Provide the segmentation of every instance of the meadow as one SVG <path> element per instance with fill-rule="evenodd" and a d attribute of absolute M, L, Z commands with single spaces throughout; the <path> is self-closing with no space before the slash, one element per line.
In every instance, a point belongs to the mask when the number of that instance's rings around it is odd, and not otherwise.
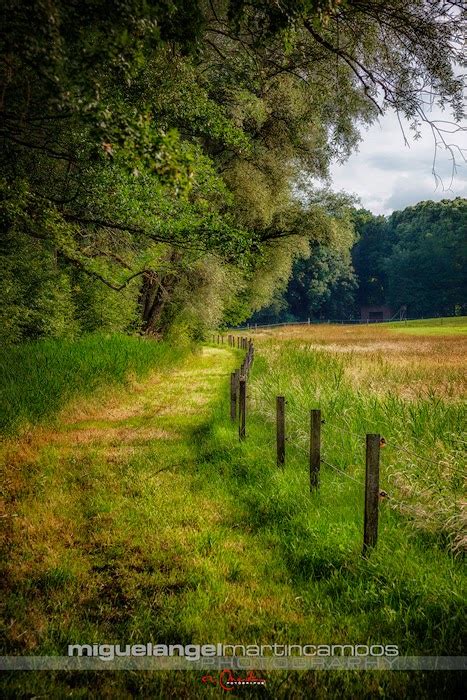
<path fill-rule="evenodd" d="M 401 655 L 462 655 L 465 620 L 465 513 L 463 497 L 466 470 L 463 462 L 466 337 L 460 334 L 411 335 L 380 326 L 350 327 L 332 325 L 288 328 L 254 333 L 256 356 L 248 391 L 247 439 L 241 443 L 229 415 L 229 373 L 239 365 L 242 352 L 210 345 L 167 361 L 161 371 L 156 355 L 149 375 L 114 385 L 111 394 L 98 391 L 55 417 L 52 429 L 47 423 L 6 439 L 2 453 L 5 481 L 5 563 L 3 568 L 4 654 L 64 654 L 68 643 L 280 643 L 358 643 L 397 644 Z M 29 697 L 33 694 L 63 697 L 211 697 L 219 691 L 202 686 L 199 673 L 73 673 L 41 673 L 4 676 L 4 697 Z M 296 673 L 269 672 L 264 697 L 448 697 L 461 691 L 460 673 L 318 672 Z M 365 432 L 380 432 L 387 442 L 381 456 L 381 486 L 390 496 L 381 502 L 378 548 L 362 559 L 364 451 Z M 309 494 L 307 456 L 309 409 L 322 408 L 323 460 L 319 493 Z M 286 466 L 277 468 L 275 453 L 275 396 L 286 395 Z M 244 690 L 240 695 L 252 698 L 256 691 Z"/>
<path fill-rule="evenodd" d="M 388 328 L 395 329 L 401 332 L 408 333 L 412 335 L 436 335 L 467 334 L 467 317 L 463 316 L 457 317 L 410 320 L 399 322 L 393 322 L 384 325 Z"/>

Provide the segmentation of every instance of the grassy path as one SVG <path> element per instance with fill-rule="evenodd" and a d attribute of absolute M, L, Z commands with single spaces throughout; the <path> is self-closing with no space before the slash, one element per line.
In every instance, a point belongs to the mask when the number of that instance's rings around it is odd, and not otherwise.
<path fill-rule="evenodd" d="M 104 405 L 78 406 L 69 419 L 54 430 L 36 429 L 27 441 L 13 443 L 4 456 L 10 477 L 9 494 L 15 498 L 6 511 L 11 529 L 8 577 L 16 592 L 10 602 L 12 623 L 8 638 L 20 651 L 63 651 L 62 644 L 85 634 L 96 641 L 127 633 L 130 639 L 156 631 L 161 638 L 173 622 L 173 602 L 182 591 L 196 586 L 196 553 L 204 534 L 219 517 L 219 507 L 193 487 L 197 453 L 194 437 L 208 419 L 210 410 L 225 387 L 229 372 L 235 363 L 234 355 L 223 350 L 205 349 L 200 355 L 189 357 L 181 366 L 153 377 L 126 394 L 119 394 Z M 161 629 L 160 612 L 166 620 Z"/>
<path fill-rule="evenodd" d="M 276 628 L 298 620 L 300 605 L 281 573 L 281 565 L 273 551 L 267 551 L 238 517 L 238 494 L 227 492 L 221 475 L 212 479 L 211 421 L 216 410 L 225 410 L 229 374 L 239 362 L 236 352 L 206 347 L 201 353 L 113 398 L 103 403 L 77 404 L 70 416 L 53 430 L 38 427 L 26 441 L 12 442 L 2 455 L 9 477 L 5 526 L 8 552 L 4 583 L 7 653 L 34 654 L 65 654 L 68 643 L 123 643 L 151 641 L 165 643 L 254 642 L 260 634 L 264 644 Z M 98 673 L 96 680 L 103 695 L 124 679 Z M 46 673 L 28 677 L 36 692 L 50 688 Z M 235 431 L 227 424 L 222 437 L 238 445 Z M 179 673 L 177 696 L 181 697 L 183 679 Z"/>

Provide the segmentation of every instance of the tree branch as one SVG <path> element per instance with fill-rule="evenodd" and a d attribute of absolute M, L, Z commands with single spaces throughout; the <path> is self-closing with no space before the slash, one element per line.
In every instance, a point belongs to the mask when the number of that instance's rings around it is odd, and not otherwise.
<path fill-rule="evenodd" d="M 84 273 L 100 281 L 114 291 L 121 291 L 128 286 L 131 281 L 137 277 L 146 274 L 150 274 L 154 271 L 149 269 L 144 269 L 134 273 L 127 278 L 122 284 L 118 285 L 115 284 L 106 279 L 103 275 L 87 268 L 83 261 L 72 257 L 62 251 L 59 251 L 59 255 L 65 259 L 66 261 L 75 265 L 81 269 Z"/>
<path fill-rule="evenodd" d="M 374 85 L 379 84 L 386 94 L 386 89 L 384 85 L 374 77 L 368 69 L 356 59 L 340 48 L 336 47 L 315 31 L 309 20 L 305 20 L 304 25 L 307 30 L 316 41 L 329 51 L 333 53 L 344 60 L 361 83 L 364 89 L 365 94 L 375 107 L 380 115 L 383 115 L 383 110 L 376 100 L 369 94 L 370 87 L 359 72 L 356 67 L 357 66 L 367 75 Z"/>

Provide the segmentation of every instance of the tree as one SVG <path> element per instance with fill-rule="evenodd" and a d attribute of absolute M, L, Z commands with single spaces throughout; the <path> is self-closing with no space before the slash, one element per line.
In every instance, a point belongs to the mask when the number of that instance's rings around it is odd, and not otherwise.
<path fill-rule="evenodd" d="M 314 246 L 309 258 L 299 260 L 295 263 L 293 273 L 285 295 L 290 313 L 297 319 L 302 320 L 308 318 L 345 319 L 353 316 L 356 281 L 348 253 L 337 251 L 325 246 Z"/>
<path fill-rule="evenodd" d="M 467 226 L 467 200 L 458 198 L 439 202 L 427 201 L 394 213 L 388 217 L 375 217 L 363 210 L 356 212 L 355 218 L 359 239 L 351 252 L 359 283 L 358 299 L 359 305 L 388 304 L 395 310 L 405 305 L 411 317 L 424 316 L 457 315 L 465 312 L 467 287 L 466 270 L 467 251 L 465 237 Z"/>
<path fill-rule="evenodd" d="M 252 322 L 268 322 L 302 320 L 309 318 L 330 318 L 339 319 L 352 317 L 354 307 L 354 295 L 357 284 L 351 261 L 350 250 L 354 240 L 354 229 L 352 217 L 352 200 L 341 195 L 337 196 L 324 193 L 321 209 L 316 203 L 303 223 L 309 235 L 305 249 L 297 253 L 289 275 L 284 277 L 281 290 L 276 292 L 271 303 L 256 313 L 252 318 Z"/>

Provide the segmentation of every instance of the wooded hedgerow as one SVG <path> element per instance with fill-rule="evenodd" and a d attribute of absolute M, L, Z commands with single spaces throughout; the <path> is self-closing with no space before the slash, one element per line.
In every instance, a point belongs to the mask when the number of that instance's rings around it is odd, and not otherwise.
<path fill-rule="evenodd" d="M 2 10 L 4 30 L 1 46 L 1 189 L 3 234 L 0 247 L 2 340 L 10 342 L 41 336 L 71 336 L 94 329 L 139 330 L 156 335 L 177 334 L 199 339 L 212 324 L 239 322 L 269 302 L 276 286 L 288 278 L 294 259 L 318 244 L 337 252 L 348 250 L 353 236 L 349 198 L 309 184 L 326 177 L 331 159 L 347 157 L 358 141 L 357 124 L 369 123 L 385 109 L 394 109 L 411 120 L 416 130 L 424 118 L 427 94 L 450 111 L 454 120 L 462 119 L 462 83 L 452 70 L 455 62 L 460 63 L 467 18 L 461 2 L 422 0 L 407 3 L 400 0 L 312 0 L 246 3 L 241 0 L 124 0 L 112 3 L 77 0 L 4 0 Z"/>

